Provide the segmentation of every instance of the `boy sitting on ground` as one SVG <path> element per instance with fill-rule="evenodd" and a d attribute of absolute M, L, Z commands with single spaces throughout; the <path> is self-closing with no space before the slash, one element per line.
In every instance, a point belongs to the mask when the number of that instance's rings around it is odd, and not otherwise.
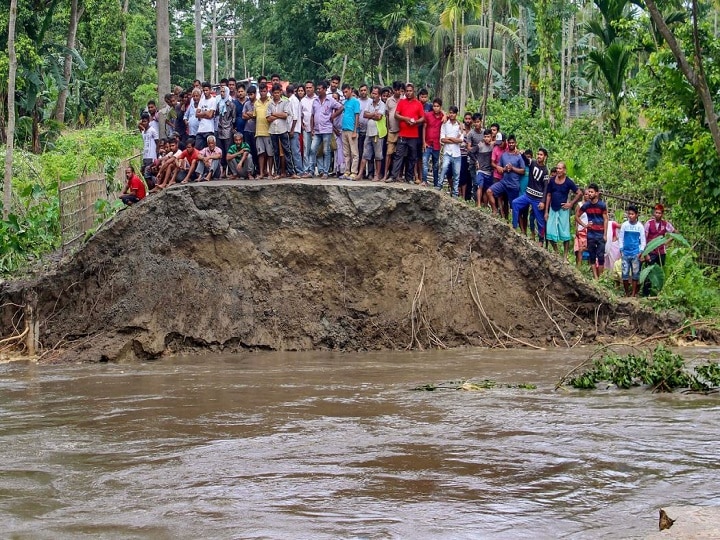
<path fill-rule="evenodd" d="M 195 147 L 195 142 L 191 137 L 186 143 L 186 148 L 177 159 L 177 165 L 175 173 L 171 181 L 171 184 L 177 182 L 185 184 L 191 181 L 194 181 L 196 168 L 200 159 L 200 153 Z"/>

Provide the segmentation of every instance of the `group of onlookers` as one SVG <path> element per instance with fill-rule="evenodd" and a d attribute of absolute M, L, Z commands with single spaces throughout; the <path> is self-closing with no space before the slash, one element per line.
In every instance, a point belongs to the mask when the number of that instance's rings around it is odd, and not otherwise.
<path fill-rule="evenodd" d="M 123 199 L 128 204 L 174 184 L 219 179 L 307 178 L 312 177 L 411 183 L 443 190 L 447 181 L 451 197 L 460 197 L 501 215 L 527 235 L 528 229 L 542 244 L 551 244 L 557 253 L 561 243 L 567 259 L 571 235 L 570 212 L 575 209 L 576 222 L 575 251 L 578 258 L 586 254 L 597 278 L 602 273 L 609 229 L 607 208 L 595 183 L 582 190 L 568 175 L 563 161 L 548 171 L 546 149 L 520 151 L 515 136 L 502 133 L 497 123 L 487 126 L 479 113 L 465 113 L 460 120 L 457 106 L 444 108 L 440 97 L 430 101 L 428 91 L 396 80 L 390 87 L 342 84 L 339 75 L 319 82 L 307 81 L 303 84 L 283 83 L 276 74 L 251 84 L 223 78 L 218 88 L 196 80 L 190 89 L 165 95 L 165 106 L 160 109 L 150 100 L 138 123 L 143 139 L 143 174 L 149 190 L 139 186 L 143 183 L 130 169 Z M 618 235 L 622 260 L 622 275 L 628 294 L 637 294 L 639 259 L 645 245 L 645 229 L 637 225 L 637 208 L 628 208 L 628 221 L 623 224 Z M 662 212 L 654 227 L 663 234 L 673 231 L 670 224 L 662 220 Z"/>

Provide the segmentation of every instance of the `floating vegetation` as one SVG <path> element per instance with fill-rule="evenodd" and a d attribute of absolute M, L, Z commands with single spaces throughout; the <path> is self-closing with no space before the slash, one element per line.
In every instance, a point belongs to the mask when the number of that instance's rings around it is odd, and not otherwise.
<path fill-rule="evenodd" d="M 561 379 L 556 388 L 566 384 L 579 389 L 595 389 L 602 383 L 622 389 L 643 386 L 655 392 L 671 392 L 676 389 L 703 393 L 716 392 L 720 386 L 720 363 L 710 362 L 691 368 L 682 356 L 671 351 L 662 345 L 658 345 L 652 352 L 640 351 L 622 355 L 613 352 L 607 353 L 600 358 L 593 361 L 590 368 L 580 371 L 592 360 L 593 356 Z"/>
<path fill-rule="evenodd" d="M 478 381 L 467 379 L 469 380 L 449 381 L 436 384 L 430 383 L 418 386 L 411 389 L 413 391 L 459 390 L 468 391 L 475 391 L 486 390 L 496 388 L 511 388 L 527 390 L 532 390 L 537 389 L 536 385 L 528 383 L 510 384 L 502 384 L 490 379 L 485 379 Z"/>

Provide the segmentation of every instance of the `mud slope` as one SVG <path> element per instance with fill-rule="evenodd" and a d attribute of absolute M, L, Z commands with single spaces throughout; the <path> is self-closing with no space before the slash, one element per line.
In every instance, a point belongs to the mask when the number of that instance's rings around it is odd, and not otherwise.
<path fill-rule="evenodd" d="M 601 291 L 580 277 L 573 268 L 514 233 L 505 223 L 430 190 L 370 183 L 221 183 L 176 187 L 123 212 L 58 269 L 31 282 L 6 282 L 0 292 L 4 303 L 22 304 L 30 293 L 36 293 L 41 345 L 61 351 L 54 358 L 87 361 L 154 358 L 166 352 L 199 348 L 228 351 L 250 348 L 285 350 L 330 349 L 371 349 L 467 345 L 522 346 L 521 341 L 544 347 L 593 340 L 604 335 L 657 332 L 659 319 L 629 303 L 611 305 Z M 2 315 L 3 335 L 11 334 L 13 307 L 5 305 Z"/>

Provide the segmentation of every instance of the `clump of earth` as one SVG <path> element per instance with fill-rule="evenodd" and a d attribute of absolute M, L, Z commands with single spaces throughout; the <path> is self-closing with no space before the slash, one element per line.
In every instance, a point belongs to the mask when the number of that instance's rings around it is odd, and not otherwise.
<path fill-rule="evenodd" d="M 672 318 L 662 318 L 633 302 L 611 302 L 605 292 L 583 278 L 574 268 L 511 230 L 507 223 L 432 190 L 401 186 L 310 181 L 289 183 L 215 183 L 174 187 L 123 211 L 70 258 L 51 271 L 29 279 L 6 282 L 1 288 L 3 336 L 18 326 L 18 307 L 33 299 L 40 337 L 48 361 L 118 361 L 156 358 L 165 354 L 200 350 L 231 352 L 252 349 L 285 350 L 363 350 L 473 346 L 504 347 L 562 347 L 634 335 L 649 335 L 680 323 Z"/>

